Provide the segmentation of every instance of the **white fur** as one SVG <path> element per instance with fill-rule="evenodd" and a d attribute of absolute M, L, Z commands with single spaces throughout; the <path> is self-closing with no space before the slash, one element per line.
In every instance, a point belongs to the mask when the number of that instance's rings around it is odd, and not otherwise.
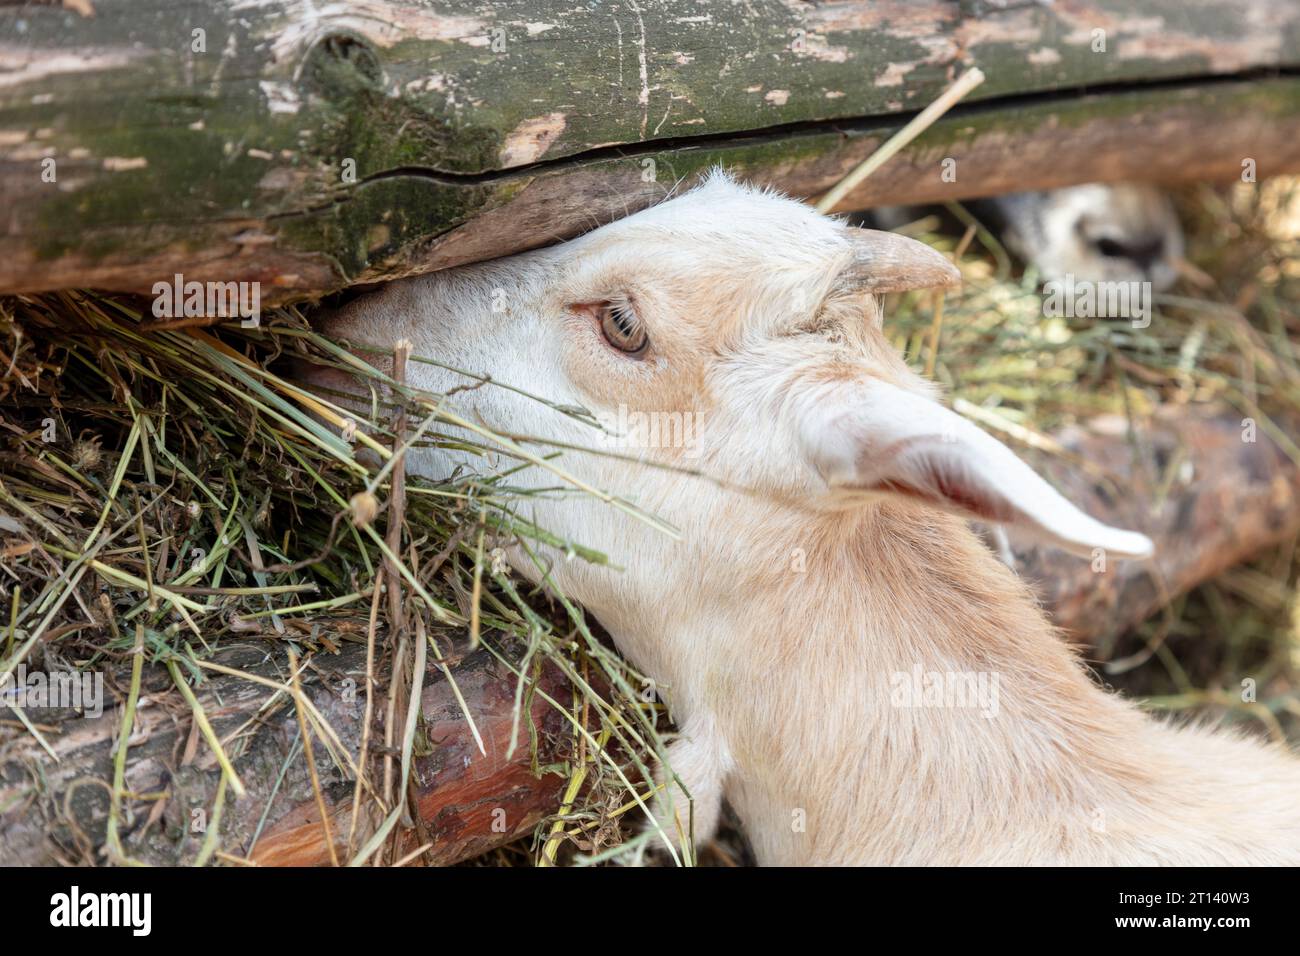
<path fill-rule="evenodd" d="M 617 421 L 620 403 L 634 411 L 695 416 L 694 448 L 634 448 L 516 393 L 491 385 L 456 393 L 447 405 L 497 431 L 617 450 L 624 458 L 567 452 L 561 464 L 575 475 L 675 524 L 677 539 L 589 496 L 553 495 L 528 502 L 524 513 L 557 535 L 605 550 L 619 571 L 544 551 L 552 582 L 595 614 L 630 660 L 664 689 L 681 732 L 669 759 L 692 796 L 697 841 L 712 833 L 724 795 L 734 805 L 762 863 L 1189 863 L 1300 862 L 1300 765 L 1281 750 L 1224 735 L 1164 727 L 1094 685 L 1039 611 L 1027 589 L 968 530 L 966 517 L 993 514 L 1076 548 L 1146 554 L 1145 537 L 1104 527 L 1071 506 L 994 439 L 941 407 L 885 340 L 875 299 L 844 292 L 836 280 L 853 259 L 849 228 L 791 200 L 712 177 L 700 188 L 556 248 L 390 284 L 330 318 L 327 332 L 381 346 L 409 337 L 416 352 Z M 898 675 L 948 673 L 996 679 L 998 699 L 980 707 L 901 704 Z M 650 351 L 640 360 L 611 349 L 580 304 L 629 297 L 650 335 Z M 451 450 L 420 452 L 411 467 L 436 478 L 482 462 Z M 468 384 L 462 375 L 413 364 L 413 382 L 438 393 Z M 534 466 L 511 480 L 549 488 L 557 478 Z M 508 557 L 520 573 L 538 581 L 538 569 L 516 548 Z"/>

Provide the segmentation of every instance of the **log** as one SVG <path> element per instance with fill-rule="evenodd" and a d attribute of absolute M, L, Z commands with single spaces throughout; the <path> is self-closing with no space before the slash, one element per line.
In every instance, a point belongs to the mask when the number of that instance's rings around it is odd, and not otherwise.
<path fill-rule="evenodd" d="M 1061 629 L 1074 640 L 1096 646 L 1155 613 L 1178 596 L 1266 548 L 1293 541 L 1300 530 L 1300 452 L 1288 436 L 1284 446 L 1264 432 L 1270 423 L 1234 413 L 1207 414 L 1192 407 L 1165 408 L 1130 436 L 1127 422 L 1118 418 L 1097 419 L 1086 429 L 1073 427 L 1056 437 L 1074 460 L 1043 454 L 1027 455 L 1041 473 L 1052 479 L 1069 499 L 1110 524 L 1141 530 L 1154 540 L 1157 554 L 1153 562 L 1111 561 L 1095 554 L 1093 560 L 1081 560 L 1054 548 L 1037 546 L 1012 533 L 1017 572 L 1031 583 Z M 1300 418 L 1290 414 L 1270 424 L 1282 436 L 1300 435 Z"/>
<path fill-rule="evenodd" d="M 380 0 L 322 5 L 296 0 L 214 0 L 147 6 L 136 0 L 0 3 L 0 293 L 90 286 L 144 292 L 178 272 L 198 281 L 259 281 L 265 303 L 316 296 L 347 286 L 513 253 L 563 238 L 658 199 L 714 163 L 804 197 L 822 193 L 966 69 L 978 65 L 989 78 L 970 98 L 848 198 L 848 207 L 923 202 L 1118 178 L 1176 180 L 1238 177 L 1248 157 L 1261 177 L 1300 166 L 1300 4 L 1295 0 L 1072 0 L 1053 4 L 967 0 L 751 0 L 624 0 L 598 5 L 525 0 Z M 956 181 L 942 177 L 944 159 L 956 160 Z"/>
<path fill-rule="evenodd" d="M 480 753 L 443 671 L 430 667 L 420 702 L 429 753 L 414 758 L 415 803 L 432 848 L 424 862 L 444 865 L 468 858 L 526 833 L 558 806 L 566 778 L 533 775 L 525 722 L 518 754 L 506 757 L 513 721 L 514 681 L 508 669 L 484 649 L 464 656 L 455 667 L 455 678 L 483 738 L 486 754 Z M 123 712 L 109 700 L 101 717 L 82 716 L 70 710 L 28 709 L 28 714 L 50 741 L 59 762 L 53 763 L 11 715 L 0 735 L 0 866 L 103 863 L 113 752 Z M 326 864 L 330 862 L 308 769 L 301 753 L 298 721 L 291 697 L 284 696 L 268 714 L 261 709 L 277 691 L 239 677 L 215 673 L 195 690 L 217 735 L 231 747 L 228 736 L 254 721 L 240 737 L 244 751 L 233 763 L 248 791 L 244 799 L 228 803 L 219 822 L 223 851 L 267 865 Z M 124 801 L 129 819 L 121 829 L 127 855 L 154 865 L 184 865 L 195 861 L 204 840 L 221 773 L 210 750 L 196 735 L 190 713 L 162 668 L 146 668 L 125 781 L 127 790 L 150 798 Z M 331 639 L 345 642 L 338 654 L 317 653 L 302 688 L 355 759 L 359 751 L 365 687 L 365 647 L 355 639 L 364 624 L 332 631 Z M 353 783 L 318 743 L 314 752 L 340 856 L 349 830 Z M 282 651 L 248 643 L 221 650 L 216 662 L 281 683 L 289 665 Z M 531 709 L 544 757 L 559 759 L 572 736 L 562 715 L 537 695 Z M 568 701 L 568 686 L 557 670 L 547 665 L 540 674 L 538 689 Z M 107 676 L 106 683 L 120 703 L 129 685 L 129 667 Z M 402 831 L 403 851 L 418 848 L 415 831 Z"/>
<path fill-rule="evenodd" d="M 1184 407 L 1165 410 L 1132 438 L 1111 419 L 1057 436 L 1077 462 L 1048 458 L 1038 463 L 1068 496 L 1104 521 L 1147 531 L 1156 541 L 1157 557 L 1150 563 L 1085 560 L 1049 548 L 1017 543 L 1017 570 L 1033 584 L 1058 625 L 1075 639 L 1094 642 L 1136 624 L 1167 600 L 1261 549 L 1291 540 L 1300 532 L 1300 467 L 1258 421 L 1253 429 L 1237 414 Z M 414 760 L 415 800 L 424 832 L 400 831 L 404 851 L 431 841 L 423 863 L 455 863 L 527 833 L 557 806 L 568 779 L 555 773 L 534 775 L 532 750 L 526 744 L 508 758 L 515 684 L 510 670 L 483 649 L 467 652 L 462 635 L 444 635 L 460 658 L 453 673 L 484 738 L 486 754 L 479 754 L 452 689 L 439 669 L 429 668 L 421 701 L 429 748 Z M 122 712 L 110 702 L 94 720 L 65 711 L 28 711 L 60 759 L 54 764 L 17 720 L 0 720 L 0 864 L 88 863 L 103 856 L 113 742 Z M 324 865 L 329 857 L 305 760 L 293 757 L 298 725 L 289 701 L 259 715 L 272 690 L 236 677 L 212 674 L 197 692 L 220 737 L 245 727 L 236 767 L 249 791 L 246 799 L 227 803 L 220 825 L 221 846 L 231 857 L 272 865 Z M 124 847 L 136 859 L 161 865 L 193 861 L 205 836 L 193 823 L 211 813 L 220 772 L 179 696 L 159 670 L 150 668 L 128 760 Z M 305 691 L 353 754 L 357 753 L 363 697 L 345 691 L 364 688 L 363 626 L 335 627 L 336 656 L 318 651 L 304 680 Z M 529 711 L 538 729 L 537 767 L 563 760 L 572 735 L 563 716 L 538 695 Z M 319 745 L 315 751 L 335 840 L 347 834 L 353 785 Z M 251 643 L 224 648 L 219 659 L 237 668 L 283 681 L 286 662 L 276 644 Z M 564 677 L 548 666 L 539 677 L 541 689 L 558 701 L 570 700 Z M 109 673 L 110 701 L 125 698 L 126 672 Z M 1300 420 L 1277 423 L 1289 434 L 1300 434 Z"/>

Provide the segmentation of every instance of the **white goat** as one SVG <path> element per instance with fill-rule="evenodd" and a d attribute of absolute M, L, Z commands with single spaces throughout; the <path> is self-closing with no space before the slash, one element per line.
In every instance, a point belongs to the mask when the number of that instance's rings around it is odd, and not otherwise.
<path fill-rule="evenodd" d="M 719 173 L 693 191 L 556 247 L 391 284 L 344 307 L 324 324 L 331 335 L 384 348 L 405 337 L 423 354 L 616 421 L 674 423 L 678 441 L 641 427 L 636 449 L 508 389 L 486 386 L 451 396 L 458 411 L 494 429 L 576 445 L 617 447 L 621 456 L 567 452 L 563 465 L 597 487 L 623 492 L 681 529 L 678 540 L 590 497 L 542 497 L 534 501 L 536 521 L 565 538 L 602 547 L 622 571 L 548 554 L 552 581 L 594 613 L 629 659 L 664 689 L 682 735 L 669 747 L 670 764 L 691 795 L 663 814 L 673 833 L 688 832 L 688 805 L 697 842 L 713 833 L 724 796 L 733 804 L 763 864 L 1192 864 L 1300 862 L 1300 764 L 1283 750 L 1226 734 L 1163 726 L 1094 684 L 1025 588 L 969 531 L 966 518 L 1023 525 L 1066 547 L 1141 557 L 1151 549 L 1144 536 L 1103 526 L 1069 504 L 1000 443 L 941 405 L 884 338 L 875 292 L 951 284 L 957 272 L 940 254 L 912 240 L 846 226 L 792 200 L 736 184 Z M 439 478 L 467 459 L 455 450 L 416 453 L 411 469 Z M 414 384 L 438 393 L 467 383 L 460 375 L 421 364 L 409 370 Z M 536 581 L 539 569 L 518 551 L 509 557 L 519 572 Z M 654 465 L 684 465 L 727 480 L 720 484 Z"/>
<path fill-rule="evenodd" d="M 993 221 L 1003 224 L 1005 242 L 1016 254 L 1035 265 L 1046 280 L 1063 280 L 1068 276 L 1087 281 L 1149 281 L 1157 292 L 1171 288 L 1179 277 L 1185 245 L 1181 225 L 1170 197 L 1153 186 L 1133 183 L 1103 184 L 1095 183 L 1049 191 L 1011 194 L 976 203 L 975 209 L 989 212 Z"/>
<path fill-rule="evenodd" d="M 1184 269 L 1185 240 L 1175 207 L 1168 195 L 1152 185 L 1129 183 L 1106 184 L 1094 183 L 1046 191 L 1016 193 L 968 202 L 970 209 L 999 232 L 1003 243 L 1022 259 L 1036 268 L 1044 280 L 1066 281 L 1067 277 L 1084 282 L 1150 282 L 1156 293 L 1170 289 Z M 926 206 L 884 206 L 858 214 L 855 219 L 865 225 L 894 230 L 923 217 Z"/>

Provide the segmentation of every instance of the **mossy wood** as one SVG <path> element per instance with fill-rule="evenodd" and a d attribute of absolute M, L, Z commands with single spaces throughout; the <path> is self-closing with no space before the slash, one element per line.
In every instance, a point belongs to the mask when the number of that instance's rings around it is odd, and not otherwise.
<path fill-rule="evenodd" d="M 1251 159 L 1259 176 L 1300 167 L 1300 25 L 1298 0 L 1073 0 L 1054 4 L 941 0 L 749 0 L 621 0 L 577 4 L 532 0 L 376 0 L 324 5 L 292 0 L 202 0 L 183 4 L 114 0 L 0 4 L 0 293 L 88 285 L 141 291 L 177 272 L 198 280 L 259 280 L 267 302 L 519 251 L 565 236 L 660 198 L 677 183 L 716 162 L 803 196 L 826 190 L 965 69 L 979 65 L 989 78 L 969 99 L 850 196 L 850 206 L 933 200 L 1099 179 L 1236 177 Z"/>

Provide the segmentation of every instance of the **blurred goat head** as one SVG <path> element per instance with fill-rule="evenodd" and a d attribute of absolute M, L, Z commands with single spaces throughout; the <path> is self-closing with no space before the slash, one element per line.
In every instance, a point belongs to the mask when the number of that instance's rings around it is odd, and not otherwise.
<path fill-rule="evenodd" d="M 1033 263 L 1047 280 L 1063 280 L 1068 276 L 1087 281 L 1149 281 L 1155 291 L 1164 291 L 1178 279 L 1184 253 L 1184 236 L 1170 197 L 1155 187 L 1142 184 L 1114 184 L 1089 184 L 1043 192 L 1013 194 L 992 201 L 1000 216 L 1007 221 L 1007 243 L 1024 259 Z"/>

